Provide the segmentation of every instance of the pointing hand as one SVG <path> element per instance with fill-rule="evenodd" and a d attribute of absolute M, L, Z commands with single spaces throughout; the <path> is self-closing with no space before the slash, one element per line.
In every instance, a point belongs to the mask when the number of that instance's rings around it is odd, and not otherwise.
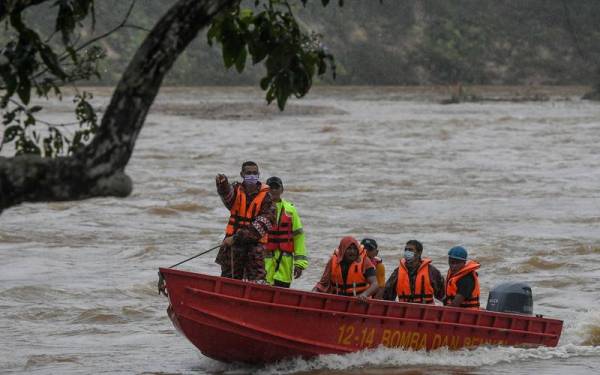
<path fill-rule="evenodd" d="M 228 181 L 227 177 L 223 174 L 217 174 L 217 175 L 215 179 L 217 187 L 221 186 L 228 183 Z"/>

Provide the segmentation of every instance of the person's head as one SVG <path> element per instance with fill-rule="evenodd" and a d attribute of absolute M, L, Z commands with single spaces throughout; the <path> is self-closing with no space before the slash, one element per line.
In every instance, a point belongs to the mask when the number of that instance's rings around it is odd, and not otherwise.
<path fill-rule="evenodd" d="M 450 249 L 448 253 L 448 262 L 450 271 L 452 274 L 457 272 L 465 266 L 467 259 L 468 254 L 465 248 L 461 246 L 455 246 Z"/>
<path fill-rule="evenodd" d="M 350 236 L 345 236 L 347 237 L 342 238 L 338 247 L 338 256 L 341 262 L 347 263 L 351 263 L 357 260 L 359 256 L 359 243 L 354 237 Z"/>
<path fill-rule="evenodd" d="M 258 183 L 259 177 L 259 170 L 258 166 L 255 162 L 251 161 L 247 161 L 242 164 L 240 175 L 242 177 L 244 184 L 250 185 Z"/>
<path fill-rule="evenodd" d="M 373 258 L 377 256 L 378 254 L 378 245 L 375 239 L 369 238 L 363 238 L 360 243 L 364 248 L 368 257 Z"/>
<path fill-rule="evenodd" d="M 283 185 L 282 181 L 279 177 L 273 176 L 268 179 L 267 179 L 266 183 L 269 187 L 270 189 L 271 195 L 274 201 L 278 202 L 281 198 L 281 194 L 283 193 Z"/>
<path fill-rule="evenodd" d="M 409 263 L 415 263 L 420 262 L 422 253 L 423 251 L 423 247 L 422 243 L 416 240 L 410 240 L 405 244 L 404 255 L 404 259 Z"/>
<path fill-rule="evenodd" d="M 359 252 L 359 249 L 353 244 L 348 247 L 344 253 L 344 256 L 343 261 L 347 263 L 351 263 L 357 260 Z"/>

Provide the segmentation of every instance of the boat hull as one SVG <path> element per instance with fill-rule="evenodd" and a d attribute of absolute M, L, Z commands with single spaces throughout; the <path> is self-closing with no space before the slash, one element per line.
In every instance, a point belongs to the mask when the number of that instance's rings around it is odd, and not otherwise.
<path fill-rule="evenodd" d="M 437 306 L 374 300 L 364 303 L 355 298 L 281 288 L 195 273 L 161 268 L 160 272 L 165 279 L 170 301 L 169 314 L 175 326 L 206 356 L 226 362 L 267 363 L 298 356 L 308 358 L 323 354 L 343 354 L 380 346 L 419 350 L 429 350 L 445 347 L 452 349 L 484 345 L 539 346 L 556 346 L 562 330 L 562 321 L 548 318 Z"/>

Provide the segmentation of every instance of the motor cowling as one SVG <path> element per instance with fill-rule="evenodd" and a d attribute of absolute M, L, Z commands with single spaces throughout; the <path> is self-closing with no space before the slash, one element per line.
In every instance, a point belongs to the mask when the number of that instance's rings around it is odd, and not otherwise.
<path fill-rule="evenodd" d="M 505 282 L 495 286 L 495 287 L 490 290 L 486 308 L 489 311 L 513 313 L 532 315 L 533 313 L 533 300 L 531 287 L 524 283 L 518 282 Z"/>

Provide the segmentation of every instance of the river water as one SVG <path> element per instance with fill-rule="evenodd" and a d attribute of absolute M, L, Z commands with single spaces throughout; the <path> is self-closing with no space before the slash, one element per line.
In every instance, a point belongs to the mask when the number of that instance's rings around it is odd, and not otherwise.
<path fill-rule="evenodd" d="M 292 101 L 284 114 L 264 104 L 261 92 L 253 89 L 225 88 L 163 89 L 146 122 L 127 170 L 135 183 L 134 192 L 127 199 L 107 198 L 44 204 L 26 204 L 6 210 L 0 217 L 0 373 L 85 374 L 91 373 L 182 374 L 304 373 L 311 374 L 414 374 L 435 373 L 458 374 L 593 374 L 600 368 L 600 106 L 576 99 L 581 90 L 574 88 L 544 89 L 550 100 L 526 102 L 499 101 L 445 105 L 438 103 L 447 93 L 442 89 L 353 87 L 316 89 L 306 99 Z M 484 305 L 489 287 L 503 280 L 521 280 L 533 286 L 535 312 L 566 321 L 558 348 L 483 348 L 457 351 L 407 352 L 384 348 L 343 356 L 323 356 L 310 361 L 294 360 L 264 367 L 224 364 L 205 357 L 175 331 L 165 313 L 168 301 L 156 293 L 157 267 L 168 266 L 213 246 L 221 239 L 227 215 L 214 189 L 214 175 L 223 172 L 235 180 L 245 159 L 259 163 L 263 180 L 274 174 L 284 179 L 286 197 L 296 203 L 304 223 L 311 266 L 294 287 L 307 290 L 318 280 L 329 254 L 343 235 L 376 237 L 388 272 L 395 268 L 406 240 L 421 239 L 426 253 L 444 274 L 447 270 L 446 251 L 453 245 L 462 244 L 479 263 Z M 212 253 L 187 263 L 180 268 L 212 274 L 220 273 Z M 48 121 L 69 121 L 69 99 L 51 104 Z M 523 88 L 488 89 L 487 96 L 532 94 Z M 107 103 L 110 90 L 98 89 L 94 100 L 101 108 Z"/>

